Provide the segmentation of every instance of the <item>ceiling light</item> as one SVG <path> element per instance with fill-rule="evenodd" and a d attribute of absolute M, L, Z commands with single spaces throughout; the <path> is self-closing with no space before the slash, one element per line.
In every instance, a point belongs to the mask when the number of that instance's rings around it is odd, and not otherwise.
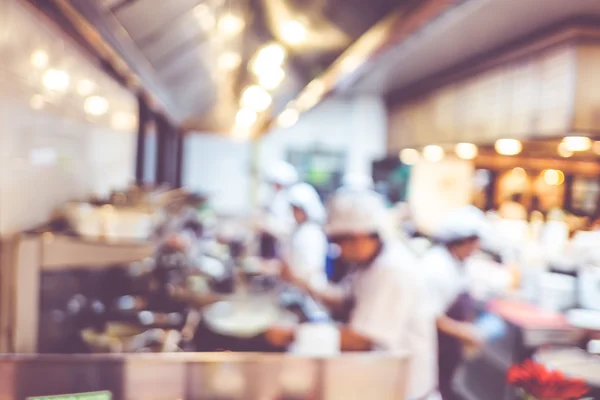
<path fill-rule="evenodd" d="M 259 75 L 258 79 L 261 86 L 268 90 L 273 90 L 277 88 L 281 83 L 285 77 L 285 71 L 280 67 L 276 67 L 269 71 Z"/>
<path fill-rule="evenodd" d="M 107 99 L 103 97 L 99 96 L 91 96 L 86 99 L 84 103 L 84 109 L 87 114 L 94 116 L 99 116 L 103 115 L 107 112 L 109 108 L 109 104 Z"/>
<path fill-rule="evenodd" d="M 267 74 L 276 69 L 281 68 L 286 56 L 286 51 L 280 44 L 269 44 L 260 49 L 255 56 L 251 66 L 252 72 L 259 76 L 263 74 Z"/>
<path fill-rule="evenodd" d="M 232 70 L 238 67 L 241 63 L 241 57 L 239 53 L 231 51 L 232 52 L 227 52 L 221 55 L 218 60 L 218 68 L 222 70 Z"/>
<path fill-rule="evenodd" d="M 114 129 L 119 130 L 127 131 L 131 131 L 135 130 L 137 123 L 137 119 L 135 115 L 129 113 L 123 112 L 118 112 L 113 114 L 111 118 L 111 124 Z"/>
<path fill-rule="evenodd" d="M 216 20 L 214 15 L 210 7 L 205 4 L 200 4 L 194 8 L 193 12 L 201 27 L 204 31 L 208 31 L 214 29 L 216 24 Z"/>
<path fill-rule="evenodd" d="M 573 152 L 578 152 L 587 151 L 592 148 L 592 142 L 590 138 L 582 136 L 571 136 L 569 137 L 565 137 L 562 142 L 565 143 L 566 148 Z"/>
<path fill-rule="evenodd" d="M 237 35 L 242 32 L 245 26 L 245 21 L 240 16 L 228 13 L 219 18 L 218 25 L 218 29 L 219 33 L 227 37 L 231 37 Z"/>
<path fill-rule="evenodd" d="M 305 89 L 301 92 L 296 101 L 301 110 L 305 111 L 313 107 L 321 100 L 325 93 L 326 89 L 324 84 L 321 79 L 315 79 L 308 84 Z"/>
<path fill-rule="evenodd" d="M 31 55 L 30 61 L 32 66 L 33 66 L 37 68 L 45 68 L 48 64 L 49 60 L 49 56 L 47 52 L 43 50 L 35 50 Z"/>
<path fill-rule="evenodd" d="M 437 162 L 441 161 L 444 157 L 444 151 L 442 147 L 435 145 L 429 145 L 424 147 L 423 152 L 423 156 L 426 161 L 431 162 Z"/>
<path fill-rule="evenodd" d="M 288 128 L 294 125 L 298 121 L 299 117 L 299 112 L 294 109 L 290 108 L 285 110 L 278 116 L 277 121 L 278 125 L 283 128 Z"/>
<path fill-rule="evenodd" d="M 399 158 L 402 163 L 408 165 L 413 165 L 419 162 L 420 156 L 419 152 L 415 149 L 409 148 L 406 149 L 403 149 L 399 154 Z"/>
<path fill-rule="evenodd" d="M 241 106 L 244 108 L 252 109 L 258 112 L 265 111 L 271 104 L 272 100 L 271 95 L 267 92 L 260 86 L 255 85 L 247 88 L 244 91 L 241 98 Z"/>
<path fill-rule="evenodd" d="M 477 156 L 478 152 L 478 150 L 477 146 L 471 143 L 458 143 L 455 147 L 455 152 L 458 157 L 462 159 L 468 160 L 472 160 L 473 159 Z"/>
<path fill-rule="evenodd" d="M 235 118 L 236 124 L 239 128 L 249 128 L 256 122 L 258 117 L 256 111 L 246 108 L 241 108 L 237 113 Z"/>
<path fill-rule="evenodd" d="M 35 110 L 39 110 L 43 108 L 45 104 L 45 100 L 43 96 L 39 94 L 36 94 L 32 96 L 30 100 L 30 104 L 31 108 Z"/>
<path fill-rule="evenodd" d="M 96 88 L 96 84 L 90 80 L 86 79 L 84 79 L 79 82 L 77 86 L 77 92 L 82 96 L 87 96 L 91 94 L 95 89 Z"/>
<path fill-rule="evenodd" d="M 562 171 L 558 170 L 550 169 L 546 169 L 548 170 L 543 171 L 542 175 L 545 183 L 551 186 L 557 186 L 561 185 L 564 181 L 564 175 Z"/>
<path fill-rule="evenodd" d="M 565 142 L 561 142 L 558 146 L 557 153 L 558 151 L 559 156 L 563 157 L 564 158 L 568 158 L 572 156 L 573 155 L 573 151 L 570 150 Z"/>
<path fill-rule="evenodd" d="M 59 70 L 51 69 L 44 74 L 43 81 L 44 86 L 49 89 L 55 91 L 63 92 L 67 90 L 70 82 L 70 78 L 68 74 L 64 71 Z"/>
<path fill-rule="evenodd" d="M 511 156 L 519 154 L 522 150 L 522 143 L 515 139 L 500 139 L 496 141 L 495 146 L 494 146 L 497 153 L 501 155 Z"/>
<path fill-rule="evenodd" d="M 511 173 L 514 177 L 523 178 L 527 178 L 527 174 L 525 170 L 521 167 L 516 167 L 512 169 Z"/>
<path fill-rule="evenodd" d="M 282 38 L 285 42 L 289 44 L 296 45 L 301 43 L 305 41 L 307 37 L 307 30 L 303 24 L 295 20 L 291 20 L 284 23 L 281 28 L 281 32 Z"/>

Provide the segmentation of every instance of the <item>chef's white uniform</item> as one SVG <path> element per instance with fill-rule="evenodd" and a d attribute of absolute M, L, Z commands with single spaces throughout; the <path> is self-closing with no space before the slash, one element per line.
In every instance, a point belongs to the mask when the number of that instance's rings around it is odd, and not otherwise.
<path fill-rule="evenodd" d="M 294 274 L 314 287 L 324 287 L 327 283 L 327 278 L 325 266 L 328 248 L 328 243 L 327 238 L 320 225 L 315 222 L 308 221 L 296 227 L 298 228 L 293 232 L 286 257 L 286 261 Z"/>
<path fill-rule="evenodd" d="M 460 264 L 460 262 L 453 257 L 445 246 L 437 245 L 426 252 L 420 261 L 420 270 L 424 273 L 428 292 L 427 303 L 433 313 L 437 317 L 444 315 L 447 310 L 461 293 L 468 291 L 468 278 L 465 269 Z"/>
<path fill-rule="evenodd" d="M 353 330 L 369 338 L 386 349 L 392 351 L 408 351 L 411 355 L 411 362 L 409 380 L 409 399 L 437 398 L 435 392 L 437 385 L 437 353 L 435 318 L 423 306 L 427 296 L 421 275 L 416 267 L 417 261 L 407 248 L 399 242 L 389 242 L 384 245 L 382 252 L 367 269 L 358 271 L 352 282 L 355 305 L 349 324 Z"/>

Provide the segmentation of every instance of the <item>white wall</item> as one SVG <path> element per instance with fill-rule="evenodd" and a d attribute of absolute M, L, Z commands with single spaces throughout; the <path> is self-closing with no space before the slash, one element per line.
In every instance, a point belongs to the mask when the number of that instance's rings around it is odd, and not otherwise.
<path fill-rule="evenodd" d="M 0 0 L 0 238 L 45 222 L 55 208 L 69 199 L 85 198 L 92 194 L 105 195 L 112 189 L 126 186 L 134 176 L 137 120 L 137 101 L 134 95 L 122 88 L 96 66 L 88 61 L 73 45 L 54 29 L 46 25 L 15 0 Z M 101 96 L 108 102 L 108 111 L 103 115 L 94 118 L 84 111 L 85 98 L 92 95 Z M 48 88 L 44 83 L 48 70 L 60 70 L 68 76 L 68 85 L 62 90 Z M 78 88 L 82 81 L 90 81 L 95 85 L 89 93 L 82 94 Z M 46 54 L 45 63 L 32 63 L 32 54 Z"/>
<path fill-rule="evenodd" d="M 258 155 L 261 168 L 267 168 L 272 162 L 286 158 L 288 149 L 313 149 L 316 145 L 335 150 L 347 152 L 347 172 L 364 173 L 371 174 L 371 162 L 386 155 L 387 117 L 385 105 L 381 99 L 374 97 L 359 98 L 345 99 L 334 98 L 326 101 L 313 110 L 301 117 L 297 124 L 290 128 L 276 130 L 266 135 L 259 143 Z M 184 165 L 184 184 L 188 187 L 213 193 L 213 202 L 219 212 L 230 213 L 246 212 L 252 208 L 251 144 L 237 142 L 222 136 L 199 134 L 190 136 L 186 141 L 186 149 Z"/>

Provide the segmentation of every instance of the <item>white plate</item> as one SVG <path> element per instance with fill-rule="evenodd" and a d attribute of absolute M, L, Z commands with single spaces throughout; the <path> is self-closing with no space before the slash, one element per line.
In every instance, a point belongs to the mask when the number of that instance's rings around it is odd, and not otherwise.
<path fill-rule="evenodd" d="M 595 330 L 600 331 L 600 311 L 589 310 L 583 309 L 575 309 L 567 312 L 567 319 L 570 325 L 578 328 L 591 330 Z"/>

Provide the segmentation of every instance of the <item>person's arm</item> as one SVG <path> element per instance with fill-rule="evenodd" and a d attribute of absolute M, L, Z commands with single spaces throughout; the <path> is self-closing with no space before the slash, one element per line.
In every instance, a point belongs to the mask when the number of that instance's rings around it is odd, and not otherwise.
<path fill-rule="evenodd" d="M 449 316 L 442 315 L 437 318 L 436 323 L 437 327 L 440 331 L 458 339 L 466 345 L 479 347 L 482 343 L 482 339 L 476 330 L 474 324 L 467 322 L 461 322 L 448 317 Z"/>
<path fill-rule="evenodd" d="M 316 301 L 322 304 L 331 310 L 340 310 L 347 306 L 348 302 L 348 296 L 346 292 L 342 287 L 326 284 L 322 287 L 317 288 L 312 286 L 310 283 L 296 276 L 288 265 L 284 264 L 282 265 L 281 274 L 282 278 L 299 289 L 306 292 L 308 294 Z"/>
<path fill-rule="evenodd" d="M 373 350 L 376 346 L 374 342 L 369 338 L 356 332 L 350 326 L 345 326 L 340 328 L 340 344 L 341 350 L 350 352 L 355 351 L 368 351 Z"/>

